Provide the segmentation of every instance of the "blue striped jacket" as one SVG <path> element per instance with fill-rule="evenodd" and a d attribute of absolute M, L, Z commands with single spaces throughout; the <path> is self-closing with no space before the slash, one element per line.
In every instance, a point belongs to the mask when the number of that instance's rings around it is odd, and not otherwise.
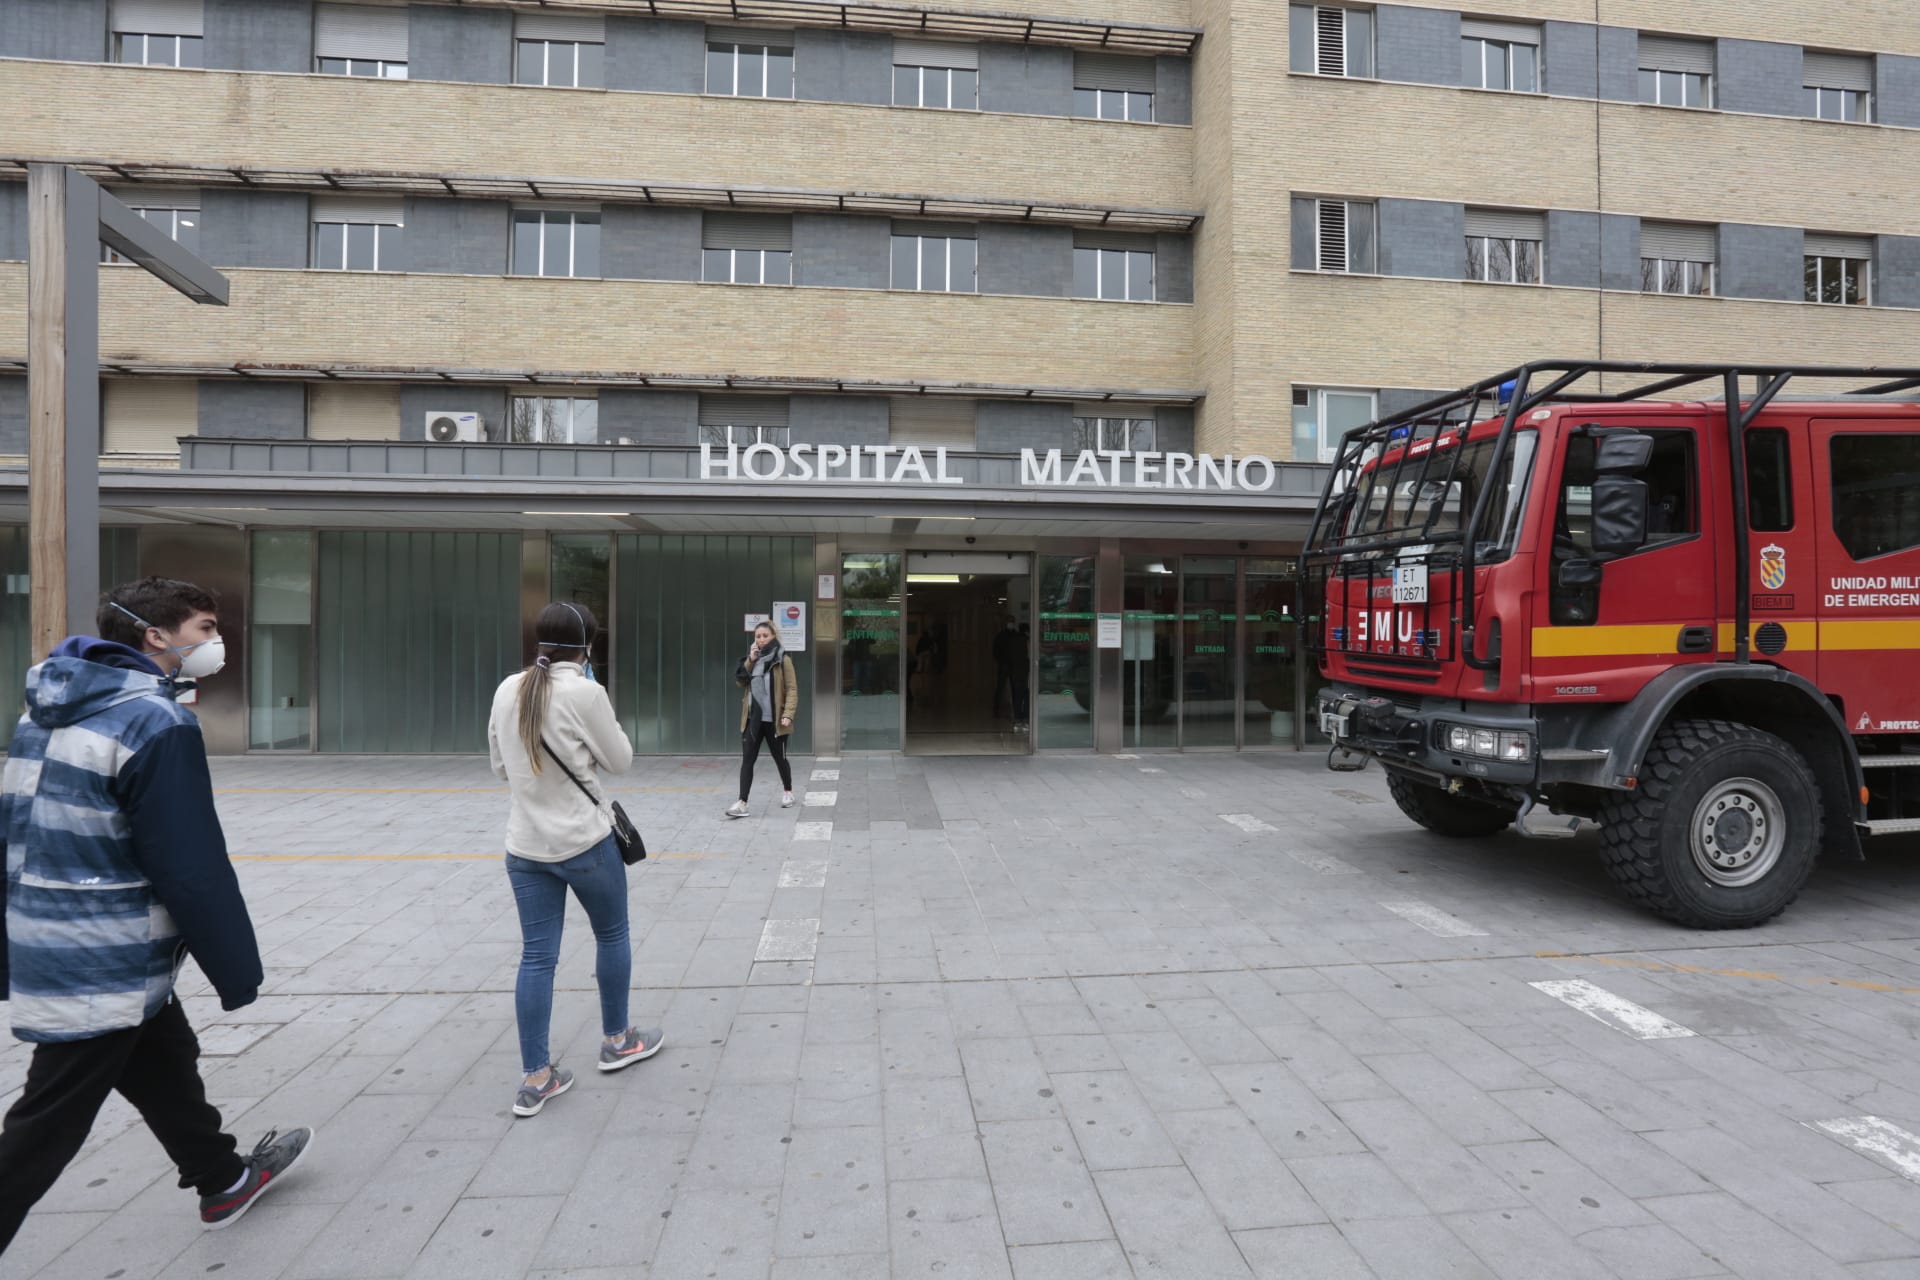
<path fill-rule="evenodd" d="M 252 1001 L 263 978 L 256 943 L 214 809 L 211 782 L 198 722 L 173 700 L 158 668 L 134 650 L 111 642 L 76 636 L 27 674 L 25 713 L 16 731 L 0 781 L 0 837 L 5 846 L 4 948 L 0 948 L 0 988 L 9 994 L 14 1035 L 29 1042 L 69 1042 L 138 1026 L 171 1000 L 175 976 L 186 955 L 194 955 L 229 1009 Z"/>

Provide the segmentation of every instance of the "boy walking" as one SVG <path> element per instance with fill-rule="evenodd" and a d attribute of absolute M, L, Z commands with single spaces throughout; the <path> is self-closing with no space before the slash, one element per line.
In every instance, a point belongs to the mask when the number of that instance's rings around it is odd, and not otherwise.
<path fill-rule="evenodd" d="M 198 721 L 174 701 L 187 682 L 215 674 L 225 662 L 213 595 L 189 583 L 150 577 L 114 589 L 97 612 L 98 637 L 72 636 L 27 675 L 26 704 L 0 778 L 0 845 L 5 852 L 4 927 L 0 934 L 0 993 L 9 994 L 14 1035 L 35 1045 L 24 1090 L 0 1127 L 0 1252 L 78 1151 L 108 1094 L 116 1090 L 132 1103 L 180 1171 L 180 1186 L 199 1191 L 202 1221 L 215 1229 L 234 1222 L 302 1157 L 312 1134 L 305 1128 L 269 1133 L 244 1158 L 208 1100 L 197 1067 L 200 1046 L 172 990 L 179 967 L 190 953 L 230 1011 L 255 1001 L 263 974 L 253 929 L 227 854 Z"/>

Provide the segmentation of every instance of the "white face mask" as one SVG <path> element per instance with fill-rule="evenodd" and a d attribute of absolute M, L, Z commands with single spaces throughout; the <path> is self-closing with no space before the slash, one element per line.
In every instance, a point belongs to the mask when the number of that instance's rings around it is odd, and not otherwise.
<path fill-rule="evenodd" d="M 182 664 L 178 673 L 179 678 L 198 680 L 217 674 L 223 669 L 225 662 L 225 648 L 223 638 L 217 636 L 190 647 L 178 647 L 172 651 L 182 654 Z"/>

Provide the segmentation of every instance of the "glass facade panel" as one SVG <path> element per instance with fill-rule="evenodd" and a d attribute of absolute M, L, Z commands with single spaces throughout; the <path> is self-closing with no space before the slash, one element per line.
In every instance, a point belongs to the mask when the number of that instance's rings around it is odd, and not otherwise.
<path fill-rule="evenodd" d="M 551 541 L 551 598 L 555 601 L 578 603 L 590 611 L 600 625 L 592 644 L 591 656 L 597 681 L 612 688 L 613 667 L 609 646 L 612 614 L 610 605 L 612 546 L 611 537 L 595 534 L 579 535 L 554 535 Z"/>
<path fill-rule="evenodd" d="M 1093 712 L 1096 615 L 1095 576 L 1097 559 L 1090 555 L 1060 556 L 1040 555 L 1037 560 L 1039 579 L 1038 680 L 1031 710 L 1039 749 L 1090 749 L 1094 744 Z"/>
<path fill-rule="evenodd" d="M 1242 744 L 1247 747 L 1292 745 L 1294 741 L 1298 630 L 1294 612 L 1297 596 L 1297 569 L 1294 560 L 1250 559 L 1245 562 L 1245 685 Z"/>
<path fill-rule="evenodd" d="M 1183 703 L 1181 714 L 1183 747 L 1233 747 L 1236 741 L 1236 562 L 1232 557 L 1212 558 L 1187 557 L 1183 563 L 1180 620 Z"/>
<path fill-rule="evenodd" d="M 1122 673 L 1123 695 L 1123 742 L 1128 747 L 1174 747 L 1178 745 L 1177 699 L 1178 637 L 1178 566 L 1172 557 L 1128 556 L 1124 563 Z"/>
<path fill-rule="evenodd" d="M 324 531 L 319 534 L 318 626 L 313 651 L 320 751 L 380 753 L 414 752 L 471 753 L 486 750 L 486 725 L 494 690 L 501 679 L 523 665 L 519 592 L 521 538 L 516 534 L 427 532 Z"/>
<path fill-rule="evenodd" d="M 616 540 L 616 650 L 611 684 L 617 711 L 638 752 L 655 754 L 736 753 L 740 742 L 740 692 L 732 676 L 749 643 L 742 625 L 744 613 L 768 613 L 774 600 L 812 600 L 813 544 L 809 538 L 621 535 Z M 811 649 L 794 655 L 801 705 L 789 742 L 793 752 L 811 752 L 812 682 Z"/>
<path fill-rule="evenodd" d="M 901 584 L 902 557 L 898 553 L 848 552 L 842 556 L 841 583 L 843 619 L 841 681 L 842 747 L 848 750 L 900 750 L 901 744 L 902 705 L 900 700 L 902 591 Z"/>
<path fill-rule="evenodd" d="M 252 536 L 249 617 L 249 749 L 254 750 L 310 750 L 312 746 L 312 534 L 300 531 L 257 532 Z"/>

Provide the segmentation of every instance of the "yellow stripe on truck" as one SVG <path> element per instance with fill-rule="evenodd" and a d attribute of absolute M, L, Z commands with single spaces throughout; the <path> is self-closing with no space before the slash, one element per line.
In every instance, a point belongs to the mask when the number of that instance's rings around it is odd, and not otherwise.
<path fill-rule="evenodd" d="M 1677 652 L 1680 623 L 1665 624 L 1559 627 L 1535 628 L 1532 632 L 1532 654 L 1538 658 L 1587 657 L 1649 654 L 1672 654 Z"/>
<path fill-rule="evenodd" d="M 1752 634 L 1768 621 L 1776 621 L 1787 633 L 1786 652 L 1817 650 L 1821 647 L 1820 630 L 1821 624 L 1812 620 L 1792 621 L 1761 619 L 1753 622 L 1749 632 L 1750 646 L 1756 654 L 1759 648 L 1752 640 Z M 1716 639 L 1718 651 L 1731 654 L 1735 646 L 1735 627 L 1733 623 L 1719 623 Z"/>
<path fill-rule="evenodd" d="M 1819 648 L 1830 650 L 1920 650 L 1920 617 L 1881 620 L 1824 620 L 1819 623 Z"/>
<path fill-rule="evenodd" d="M 1536 628 L 1531 632 L 1532 654 L 1539 658 L 1573 658 L 1677 654 L 1682 623 Z M 1837 651 L 1920 650 L 1920 617 L 1877 620 L 1763 620 L 1753 623 L 1753 632 L 1767 621 L 1776 621 L 1787 633 L 1786 652 Z M 1734 649 L 1735 625 L 1725 621 L 1717 625 L 1717 652 L 1730 654 Z"/>

